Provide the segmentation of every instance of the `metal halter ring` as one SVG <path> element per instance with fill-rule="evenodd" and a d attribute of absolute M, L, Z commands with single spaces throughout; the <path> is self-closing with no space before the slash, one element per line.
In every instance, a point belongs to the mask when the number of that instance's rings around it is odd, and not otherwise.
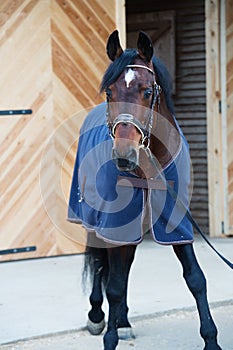
<path fill-rule="evenodd" d="M 148 134 L 146 137 L 145 135 L 141 142 L 141 144 L 139 148 L 148 149 L 149 149 L 150 145 L 150 138 Z"/>

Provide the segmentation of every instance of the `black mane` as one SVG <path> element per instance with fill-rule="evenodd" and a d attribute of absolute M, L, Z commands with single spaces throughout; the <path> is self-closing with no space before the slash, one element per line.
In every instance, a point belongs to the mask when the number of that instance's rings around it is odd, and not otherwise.
<path fill-rule="evenodd" d="M 101 94 L 105 89 L 116 81 L 119 76 L 124 70 L 126 66 L 132 64 L 138 56 L 138 51 L 135 49 L 126 49 L 123 54 L 110 64 L 105 73 L 102 80 L 100 87 Z M 172 99 L 172 80 L 165 66 L 159 58 L 153 55 L 152 61 L 155 72 L 158 80 L 157 82 L 161 87 L 164 93 L 165 98 L 166 102 L 168 108 L 173 115 L 174 109 Z"/>
<path fill-rule="evenodd" d="M 171 113 L 174 114 L 174 108 L 172 98 L 172 79 L 166 67 L 162 61 L 156 56 L 153 56 L 152 61 L 154 69 L 155 72 L 158 79 L 158 83 L 161 87 L 164 94 L 165 100 L 168 108 Z"/>

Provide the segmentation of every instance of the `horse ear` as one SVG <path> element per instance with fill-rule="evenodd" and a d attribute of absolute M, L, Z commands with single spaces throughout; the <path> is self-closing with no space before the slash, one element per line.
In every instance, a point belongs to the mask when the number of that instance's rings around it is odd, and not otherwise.
<path fill-rule="evenodd" d="M 137 46 L 140 57 L 148 62 L 150 62 L 152 58 L 153 54 L 153 45 L 151 40 L 147 35 L 147 34 L 141 31 L 139 34 L 138 40 L 137 42 Z"/>
<path fill-rule="evenodd" d="M 109 36 L 106 48 L 107 50 L 108 57 L 113 61 L 123 53 L 123 50 L 120 44 L 119 35 L 118 31 L 116 30 Z"/>

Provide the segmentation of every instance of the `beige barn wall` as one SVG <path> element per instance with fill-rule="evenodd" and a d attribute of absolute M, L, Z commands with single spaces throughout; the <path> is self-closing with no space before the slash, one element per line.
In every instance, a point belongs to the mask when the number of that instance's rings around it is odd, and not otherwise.
<path fill-rule="evenodd" d="M 0 261 L 12 259 L 30 258 L 82 252 L 85 246 L 85 235 L 80 226 L 67 223 L 66 218 L 68 197 L 77 143 L 79 129 L 87 110 L 103 100 L 98 91 L 101 77 L 108 63 L 105 51 L 106 40 L 110 32 L 119 26 L 122 41 L 125 41 L 124 14 L 124 1 L 110 0 L 3 0 L 0 4 L 0 79 L 1 85 L 0 110 L 32 108 L 34 114 L 26 116 L 0 116 L 0 250 L 35 245 L 37 250 L 31 253 L 0 256 Z"/>

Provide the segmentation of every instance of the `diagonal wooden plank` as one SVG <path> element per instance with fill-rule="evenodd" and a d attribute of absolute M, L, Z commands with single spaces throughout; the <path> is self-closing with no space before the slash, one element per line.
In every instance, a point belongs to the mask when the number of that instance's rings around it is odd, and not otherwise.
<path fill-rule="evenodd" d="M 53 64 L 54 72 L 63 82 L 69 90 L 76 98 L 81 100 L 84 107 L 89 107 L 92 103 L 92 96 L 96 97 L 97 101 L 98 94 L 98 90 L 91 85 L 87 79 L 86 74 L 75 65 L 63 49 L 59 46 L 55 40 L 52 41 L 53 55 Z"/>
<path fill-rule="evenodd" d="M 79 45 L 75 45 L 74 40 L 72 40 L 67 36 L 66 36 L 64 31 L 65 30 L 61 31 L 57 24 L 53 20 L 51 25 L 53 36 L 54 41 L 60 46 L 61 50 L 63 50 L 65 55 L 69 58 L 70 62 L 77 70 L 81 72 L 85 72 L 85 79 L 90 76 L 92 76 L 92 80 L 88 79 L 90 85 L 96 89 L 98 89 L 100 82 L 100 75 L 103 71 L 98 70 L 100 69 L 93 70 L 93 64 L 90 64 L 85 60 L 86 56 L 84 52 L 86 50 L 80 50 Z"/>
<path fill-rule="evenodd" d="M 74 7 L 72 7 L 68 1 L 58 0 L 56 0 L 56 2 L 65 13 L 65 14 L 69 19 L 70 21 L 79 32 L 85 39 L 86 45 L 89 45 L 92 49 L 92 51 L 94 47 L 95 55 L 101 59 L 103 59 L 105 55 L 105 41 L 92 30 L 88 27 L 86 23 Z"/>

